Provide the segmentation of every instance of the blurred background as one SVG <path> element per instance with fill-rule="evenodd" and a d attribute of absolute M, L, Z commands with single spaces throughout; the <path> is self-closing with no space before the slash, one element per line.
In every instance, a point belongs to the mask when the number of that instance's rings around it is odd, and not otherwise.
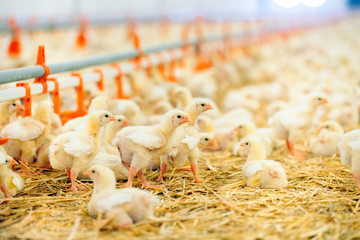
<path fill-rule="evenodd" d="M 130 17 L 143 21 L 150 21 L 165 17 L 170 20 L 175 21 L 188 21 L 200 15 L 209 20 L 236 20 L 275 16 L 289 16 L 293 17 L 316 16 L 327 16 L 337 14 L 341 14 L 354 9 L 360 5 L 360 0 L 249 0 L 194 0 L 190 1 L 178 0 L 75 0 L 49 0 L 45 1 L 41 0 L 0 0 L 0 12 L 1 26 L 6 27 L 9 17 L 15 17 L 20 25 L 32 25 L 52 23 L 68 23 L 74 20 L 78 16 L 86 16 L 90 21 L 97 22 L 102 22 L 123 21 Z"/>
<path fill-rule="evenodd" d="M 357 10 L 360 5 L 360 0 L 213 0 L 113 0 L 46 0 L 0 0 L 0 69 L 25 66 L 33 63 L 35 58 L 37 46 L 45 45 L 47 53 L 47 59 L 49 63 L 65 61 L 101 54 L 134 49 L 131 36 L 134 31 L 140 36 L 142 48 L 182 40 L 185 28 L 191 28 L 188 32 L 189 38 L 196 38 L 199 25 L 199 20 L 203 23 L 201 28 L 204 35 L 215 34 L 223 34 L 226 27 L 233 33 L 255 35 L 261 32 L 271 32 L 288 29 L 306 28 L 334 21 L 353 14 L 357 14 Z"/>

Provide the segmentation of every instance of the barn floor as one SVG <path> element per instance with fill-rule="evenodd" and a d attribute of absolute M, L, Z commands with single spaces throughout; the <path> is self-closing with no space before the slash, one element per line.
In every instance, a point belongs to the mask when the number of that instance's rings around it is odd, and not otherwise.
<path fill-rule="evenodd" d="M 64 192 L 70 185 L 65 174 L 61 172 L 49 171 L 40 176 L 27 180 L 25 190 L 15 198 L 7 203 L 0 205 L 0 239 L 97 239 L 187 239 L 353 239 L 360 238 L 360 193 L 355 184 L 349 169 L 341 164 L 338 157 L 324 158 L 309 156 L 302 159 L 287 157 L 284 147 L 276 151 L 270 159 L 278 160 L 282 163 L 288 175 L 289 185 L 286 190 L 265 190 L 243 186 L 241 168 L 245 159 L 232 157 L 224 153 L 204 153 L 200 162 L 200 176 L 207 179 L 206 183 L 192 184 L 192 175 L 188 172 L 168 172 L 165 176 L 165 183 L 161 189 L 152 191 L 161 200 L 153 219 L 139 223 L 128 229 L 117 230 L 106 227 L 100 230 L 98 222 L 87 215 L 87 204 L 91 195 L 92 184 L 87 185 L 89 191 L 73 193 Z M 153 171 L 145 174 L 154 184 L 159 172 Z M 137 179 L 134 186 L 139 187 L 140 183 Z"/>

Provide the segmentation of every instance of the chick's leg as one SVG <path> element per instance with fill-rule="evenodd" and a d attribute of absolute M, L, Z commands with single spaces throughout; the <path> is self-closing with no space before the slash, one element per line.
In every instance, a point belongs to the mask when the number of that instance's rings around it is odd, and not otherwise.
<path fill-rule="evenodd" d="M 199 157 L 200 153 L 200 150 L 198 148 L 194 148 L 189 154 L 189 160 L 191 168 L 192 173 L 193 171 L 194 178 L 193 182 L 196 183 L 201 183 L 205 181 L 206 180 L 199 179 L 197 176 L 197 161 Z"/>
<path fill-rule="evenodd" d="M 291 140 L 287 139 L 286 140 L 287 147 L 291 155 L 296 157 L 300 157 L 300 158 L 305 156 L 306 154 L 304 153 L 295 151 L 294 144 Z"/>
<path fill-rule="evenodd" d="M 358 188 L 360 189 L 360 177 L 358 173 L 354 172 L 353 171 L 353 176 L 354 178 Z"/>
<path fill-rule="evenodd" d="M 156 186 L 149 184 L 151 183 L 147 182 L 143 175 L 142 170 L 139 170 L 137 173 L 138 178 L 139 178 L 142 183 L 142 187 L 143 189 L 146 188 L 157 188 L 161 185 L 154 185 Z"/>
<path fill-rule="evenodd" d="M 157 180 L 157 181 L 162 182 L 163 182 L 163 175 L 165 172 L 167 168 L 167 167 L 166 163 L 162 163 L 160 167 L 161 167 L 160 175 Z"/>
<path fill-rule="evenodd" d="M 123 186 L 121 187 L 127 188 L 131 188 L 132 186 L 133 177 L 135 176 L 136 172 L 135 168 L 132 165 L 129 170 L 128 180 L 126 184 Z"/>
<path fill-rule="evenodd" d="M 76 171 L 72 170 L 68 171 L 67 173 L 71 182 L 71 188 L 66 191 L 69 192 L 76 192 L 78 188 L 79 189 L 83 189 L 84 187 L 76 183 L 77 173 Z"/>
<path fill-rule="evenodd" d="M 11 194 L 9 194 L 5 186 L 1 186 L 0 188 L 3 193 L 4 193 L 6 199 L 7 198 L 11 198 L 12 197 Z"/>
<path fill-rule="evenodd" d="M 194 178 L 193 182 L 196 183 L 201 183 L 205 181 L 203 180 L 198 178 L 197 175 L 197 165 L 195 164 L 191 164 L 191 171 L 193 172 Z"/>

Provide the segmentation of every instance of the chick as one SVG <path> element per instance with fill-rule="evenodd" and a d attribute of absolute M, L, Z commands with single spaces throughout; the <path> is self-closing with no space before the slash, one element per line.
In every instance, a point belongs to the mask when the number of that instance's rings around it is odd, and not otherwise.
<path fill-rule="evenodd" d="M 208 116 L 204 115 L 200 115 L 196 121 L 196 125 L 195 125 L 197 130 L 201 133 L 210 133 L 214 131 L 214 124 L 213 119 Z"/>
<path fill-rule="evenodd" d="M 78 117 L 70 120 L 66 122 L 64 126 L 62 127 L 62 131 L 63 133 L 71 131 L 80 131 L 78 130 L 84 131 L 86 128 L 86 123 L 88 119 L 89 114 L 95 111 L 101 110 L 105 110 L 108 106 L 108 102 L 107 98 L 102 96 L 98 96 L 98 97 L 93 98 L 89 107 L 88 114 L 88 115 L 82 117 Z"/>
<path fill-rule="evenodd" d="M 241 145 L 247 152 L 248 156 L 246 162 L 243 167 L 243 174 L 244 178 L 247 183 L 247 186 L 259 186 L 262 188 L 285 188 L 288 183 L 285 171 L 279 163 L 275 161 L 271 160 L 265 160 L 265 149 L 259 141 L 251 139 L 249 139 L 246 141 L 241 143 Z"/>
<path fill-rule="evenodd" d="M 345 165 L 350 166 L 353 174 L 353 176 L 358 187 L 360 190 L 360 129 L 355 130 L 351 131 L 343 135 L 338 146 L 340 150 L 340 154 L 341 162 Z"/>
<path fill-rule="evenodd" d="M 313 92 L 308 94 L 303 103 L 297 107 L 285 109 L 276 113 L 273 117 L 270 118 L 268 122 L 277 138 L 286 140 L 287 146 L 289 151 L 291 155 L 300 157 L 304 155 L 303 153 L 296 152 L 294 146 L 294 142 L 299 139 L 300 136 L 304 134 L 315 124 L 317 111 L 318 107 L 324 104 L 328 103 L 324 93 L 318 92 Z"/>
<path fill-rule="evenodd" d="M 116 183 L 114 173 L 109 168 L 99 165 L 94 165 L 87 170 L 84 174 L 91 178 L 94 183 L 94 190 L 90 201 L 88 205 L 89 214 L 93 217 L 96 217 L 99 213 L 103 214 L 105 222 L 109 223 L 116 227 L 129 227 L 134 223 L 142 221 L 149 217 L 153 216 L 154 203 L 158 200 L 153 195 L 148 192 L 141 190 L 132 188 L 124 189 L 115 189 L 115 185 Z"/>
<path fill-rule="evenodd" d="M 8 155 L 2 152 L 0 152 L 0 188 L 3 193 L 4 193 L 4 197 L 8 198 L 12 197 L 22 190 L 24 186 L 24 182 L 20 175 L 12 171 L 10 167 L 17 164 L 17 162 L 12 158 Z"/>
<path fill-rule="evenodd" d="M 209 101 L 202 99 L 191 101 L 191 103 L 186 107 L 186 112 L 190 118 L 190 123 L 176 129 L 174 133 L 169 140 L 169 143 L 167 147 L 167 153 L 160 157 L 161 163 L 161 171 L 159 176 L 158 181 L 163 181 L 163 175 L 168 165 L 175 168 L 183 167 L 188 160 L 190 162 L 191 170 L 194 175 L 194 182 L 204 182 L 198 178 L 196 173 L 197 169 L 197 162 L 199 155 L 199 150 L 197 146 L 199 142 L 199 134 L 194 125 L 199 114 L 208 110 L 213 109 L 212 105 Z"/>
<path fill-rule="evenodd" d="M 11 101 L 1 102 L 0 105 L 0 130 L 8 124 L 9 124 L 11 120 L 16 112 L 25 110 L 24 109 L 24 108 L 19 100 L 9 100 Z"/>
<path fill-rule="evenodd" d="M 137 175 L 141 181 L 143 188 L 152 186 L 145 180 L 142 174 L 142 170 L 148 168 L 152 163 L 157 162 L 160 155 L 165 153 L 168 140 L 176 128 L 185 123 L 190 121 L 189 116 L 184 112 L 177 110 L 171 110 L 165 114 L 158 125 L 150 126 L 129 126 L 122 129 L 117 133 L 113 141 L 113 145 L 115 145 L 119 148 L 121 157 L 123 162 L 130 167 L 128 181 L 125 187 L 132 187 L 133 176 Z"/>
<path fill-rule="evenodd" d="M 66 170 L 66 171 L 71 182 L 71 188 L 67 191 L 76 191 L 79 186 L 74 182 L 79 173 L 86 169 L 90 163 L 90 159 L 98 154 L 99 141 L 98 136 L 100 128 L 111 121 L 116 121 L 115 117 L 109 112 L 105 110 L 99 110 L 91 113 L 88 118 L 86 133 L 78 131 L 71 131 L 66 133 L 62 133 L 53 140 L 50 146 L 49 155 L 50 163 L 53 168 L 59 170 Z"/>
<path fill-rule="evenodd" d="M 218 145 L 213 135 L 214 134 L 206 133 L 200 133 L 200 139 L 198 144 L 198 148 L 202 151 L 207 151 L 216 150 L 218 149 Z"/>
<path fill-rule="evenodd" d="M 335 154 L 338 153 L 338 145 L 344 133 L 344 131 L 340 124 L 334 121 L 330 120 L 324 122 L 320 124 L 318 131 L 320 132 L 312 146 L 312 153 L 316 155 L 320 155 L 330 157 Z"/>
<path fill-rule="evenodd" d="M 129 121 L 125 116 L 121 115 L 117 115 L 118 116 L 115 116 L 116 120 L 109 123 L 103 128 L 101 129 L 99 134 L 101 143 L 100 143 L 99 147 L 99 151 L 102 152 L 112 154 L 119 155 L 119 152 L 116 146 L 111 145 L 111 142 L 115 136 L 118 131 L 125 127 L 129 125 Z"/>
<path fill-rule="evenodd" d="M 7 125 L 1 132 L 1 137 L 6 137 L 10 139 L 4 146 L 7 153 L 14 158 L 18 159 L 27 165 L 35 156 L 37 150 L 47 141 L 51 138 L 50 133 L 51 118 L 51 114 L 53 111 L 53 103 L 49 101 L 42 101 L 37 107 L 34 115 L 31 117 L 22 118 L 12 123 Z M 26 172 L 28 172 L 26 167 Z"/>

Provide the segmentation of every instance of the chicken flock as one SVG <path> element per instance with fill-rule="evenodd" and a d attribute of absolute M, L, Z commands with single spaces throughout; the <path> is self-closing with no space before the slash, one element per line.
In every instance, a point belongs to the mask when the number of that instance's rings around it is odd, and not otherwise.
<path fill-rule="evenodd" d="M 28 165 L 36 165 L 39 170 L 50 169 L 65 171 L 72 186 L 66 191 L 77 191 L 82 188 L 78 181 L 89 177 L 94 183 L 93 194 L 88 206 L 89 214 L 94 217 L 101 215 L 104 224 L 110 222 L 117 227 L 127 227 L 152 215 L 154 207 L 158 199 L 147 191 L 133 188 L 133 178 L 138 177 L 142 184 L 140 188 L 158 188 L 147 181 L 147 170 L 158 170 L 158 183 L 168 180 L 164 174 L 169 168 L 193 172 L 193 183 L 201 183 L 206 176 L 197 176 L 198 164 L 202 151 L 221 151 L 247 159 L 241 170 L 247 186 L 265 188 L 286 188 L 288 183 L 286 171 L 279 162 L 268 159 L 276 148 L 286 147 L 289 155 L 300 160 L 308 154 L 328 157 L 339 155 L 343 164 L 350 166 L 356 183 L 360 190 L 360 130 L 358 126 L 360 105 L 359 96 L 360 54 L 352 49 L 360 49 L 360 41 L 355 32 L 360 26 L 359 19 L 351 19 L 333 25 L 325 26 L 303 32 L 286 40 L 276 37 L 269 44 L 248 46 L 249 53 L 232 57 L 226 63 L 216 62 L 215 67 L 198 72 L 193 71 L 194 59 L 186 60 L 187 68 L 177 69 L 176 75 L 178 83 L 163 81 L 154 69 L 150 78 L 142 71 L 127 75 L 131 99 L 111 99 L 111 80 L 107 79 L 108 92 L 101 92 L 88 86 L 91 100 L 87 115 L 70 120 L 63 127 L 59 116 L 53 113 L 53 103 L 47 99 L 32 103 L 37 106 L 31 117 L 21 117 L 24 110 L 19 99 L 0 103 L 1 138 L 10 138 L 0 149 L 0 198 L 11 198 L 24 188 L 24 178 L 43 173 L 30 171 Z M 62 97 L 63 108 L 68 109 L 73 101 L 65 93 Z M 115 189 L 118 180 L 127 180 L 122 189 Z"/>

